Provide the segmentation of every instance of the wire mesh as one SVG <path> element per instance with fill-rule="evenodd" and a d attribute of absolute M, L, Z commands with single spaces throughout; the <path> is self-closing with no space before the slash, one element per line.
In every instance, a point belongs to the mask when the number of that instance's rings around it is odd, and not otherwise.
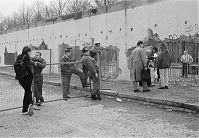
<path fill-rule="evenodd" d="M 14 108 L 22 106 L 23 92 L 23 88 L 19 85 L 18 81 L 15 80 L 14 75 L 15 77 L 13 66 L 1 66 L 0 69 L 0 111 L 2 110 L 11 109 L 9 108 Z"/>
<path fill-rule="evenodd" d="M 24 92 L 23 88 L 22 88 L 18 82 L 18 80 L 15 80 L 15 74 L 13 66 L 1 66 L 0 69 L 0 111 L 3 111 L 22 107 Z M 49 64 L 48 63 L 47 68 L 45 68 L 42 73 L 43 77 L 42 98 L 43 97 L 45 102 L 47 102 L 59 100 L 63 99 L 63 91 L 61 79 L 61 73 L 59 67 L 59 63 L 56 64 Z M 73 74 L 71 78 L 71 81 L 70 86 L 81 87 L 82 87 L 80 79 L 77 75 Z M 78 93 L 79 91 L 72 89 L 70 89 L 70 93 L 72 94 L 84 96 L 84 93 Z M 32 91 L 34 95 L 34 86 L 33 88 L 35 76 L 33 75 Z M 48 66 L 51 66 L 51 71 L 48 70 Z M 34 99 L 34 104 L 36 100 L 37 99 L 33 95 Z"/>

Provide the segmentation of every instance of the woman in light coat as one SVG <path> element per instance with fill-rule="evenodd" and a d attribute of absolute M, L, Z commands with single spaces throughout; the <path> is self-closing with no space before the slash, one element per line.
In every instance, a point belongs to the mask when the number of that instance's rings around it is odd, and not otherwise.
<path fill-rule="evenodd" d="M 139 89 L 137 87 L 137 82 L 140 82 L 141 80 L 143 85 L 143 92 L 145 92 L 150 91 L 147 86 L 147 82 L 143 81 L 142 81 L 141 77 L 141 71 L 143 68 L 147 69 L 147 59 L 145 50 L 141 47 L 143 47 L 143 42 L 141 41 L 140 40 L 137 44 L 136 48 L 132 51 L 132 53 L 130 57 L 131 61 L 131 76 L 130 76 L 132 81 L 133 81 L 134 92 L 139 92 Z"/>

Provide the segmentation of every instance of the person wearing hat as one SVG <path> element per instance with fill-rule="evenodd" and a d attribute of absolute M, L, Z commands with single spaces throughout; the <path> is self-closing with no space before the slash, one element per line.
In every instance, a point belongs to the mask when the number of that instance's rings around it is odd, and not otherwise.
<path fill-rule="evenodd" d="M 143 88 L 143 92 L 147 92 L 151 90 L 147 88 L 147 82 L 143 80 L 142 81 L 141 72 L 144 68 L 145 70 L 149 69 L 147 67 L 147 62 L 146 53 L 144 49 L 143 48 L 143 43 L 142 41 L 138 41 L 137 44 L 136 48 L 132 51 L 130 58 L 132 62 L 130 63 L 132 64 L 131 67 L 131 79 L 133 82 L 134 92 L 138 92 L 140 91 L 137 87 L 137 82 L 143 81 L 142 82 Z"/>
<path fill-rule="evenodd" d="M 69 63 L 67 64 L 60 64 L 61 72 L 61 76 L 63 88 L 63 98 L 65 99 L 70 98 L 70 93 L 69 91 L 70 87 L 70 83 L 71 77 L 73 73 L 80 77 L 81 82 L 83 87 L 85 86 L 85 82 L 84 75 L 82 71 L 76 68 L 75 68 L 74 64 L 76 63 L 70 63 L 75 61 L 72 58 L 71 47 L 69 47 L 65 50 L 65 54 L 60 60 L 61 63 Z"/>
<path fill-rule="evenodd" d="M 103 54 L 102 53 L 100 49 L 100 43 L 95 43 L 95 44 L 89 51 L 90 56 L 93 57 L 97 62 L 97 56 L 95 55 L 99 54 Z"/>
<path fill-rule="evenodd" d="M 84 53 L 82 59 L 82 63 L 84 67 L 85 67 L 88 72 L 89 78 L 92 80 L 93 84 L 93 90 L 91 92 L 91 96 L 92 100 L 97 100 L 95 99 L 101 100 L 101 97 L 99 92 L 100 88 L 99 72 L 99 67 L 98 67 L 96 62 L 94 58 L 91 57 L 88 50 L 85 49 L 87 48 L 83 48 L 82 51 Z"/>

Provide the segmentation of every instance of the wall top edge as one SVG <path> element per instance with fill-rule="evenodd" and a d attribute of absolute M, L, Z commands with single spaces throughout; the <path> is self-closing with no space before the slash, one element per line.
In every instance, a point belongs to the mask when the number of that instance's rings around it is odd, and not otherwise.
<path fill-rule="evenodd" d="M 110 5 L 104 6 L 94 9 L 90 9 L 90 10 L 73 13 L 61 16 L 48 19 L 41 21 L 35 22 L 31 24 L 19 26 L 13 27 L 12 28 L 7 30 L 3 32 L 0 32 L 0 35 L 2 35 L 15 32 L 32 28 L 40 27 L 41 26 L 50 25 L 62 22 L 68 21 L 72 20 L 70 19 L 76 20 L 88 17 L 100 15 L 113 12 L 120 11 L 122 10 L 134 8 L 142 6 L 149 5 L 159 2 L 167 1 L 169 0 L 130 0 L 132 1 L 127 0 L 125 1 L 120 2 Z"/>

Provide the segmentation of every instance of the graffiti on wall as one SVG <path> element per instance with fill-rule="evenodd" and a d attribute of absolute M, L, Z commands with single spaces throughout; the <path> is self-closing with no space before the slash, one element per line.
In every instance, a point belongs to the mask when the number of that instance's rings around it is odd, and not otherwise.
<path fill-rule="evenodd" d="M 155 47 L 159 47 L 159 46 L 161 42 L 161 41 L 158 34 L 156 33 L 154 34 L 152 30 L 153 29 L 148 28 L 147 31 L 147 35 L 144 39 L 143 42 L 143 46 L 146 52 L 148 58 L 149 57 L 150 57 L 152 53 L 152 48 Z M 132 52 L 135 48 L 135 47 L 135 46 L 128 49 L 127 50 L 125 54 L 126 54 L 127 62 L 127 67 L 130 71 L 131 69 L 131 61 L 130 57 Z"/>
<path fill-rule="evenodd" d="M 102 53 L 100 56 L 100 64 L 99 64 L 101 71 L 102 79 L 116 79 L 122 72 L 119 66 L 119 47 L 118 49 L 117 46 L 108 45 L 110 46 L 104 47 L 101 46 L 100 49 Z M 63 44 L 65 43 L 58 45 L 58 51 L 59 61 L 64 55 L 64 51 L 65 51 L 67 47 L 72 47 L 72 53 L 73 57 L 72 58 L 76 61 L 80 61 L 81 59 L 81 51 L 80 46 L 70 46 L 67 44 Z M 76 66 L 77 68 L 82 69 L 82 65 L 78 63 Z M 89 44 L 89 46 L 87 45 L 90 50 L 91 46 Z"/>
<path fill-rule="evenodd" d="M 189 35 L 194 34 L 195 34 L 199 33 L 199 24 L 195 24 L 193 25 L 186 25 L 185 28 L 185 34 Z"/>
<path fill-rule="evenodd" d="M 33 46 L 32 44 L 28 45 L 30 46 L 32 50 L 47 50 L 48 48 L 48 46 L 44 41 L 43 39 L 41 43 L 39 46 Z"/>
<path fill-rule="evenodd" d="M 168 38 L 164 38 L 164 40 L 160 40 L 158 35 L 157 33 L 153 34 L 153 31 L 150 29 L 147 30 L 147 37 L 143 40 L 144 44 L 144 48 L 147 53 L 147 55 L 149 58 L 151 53 L 152 55 L 152 47 L 159 47 L 162 41 L 163 42 L 166 44 L 167 49 L 168 49 L 172 59 L 172 62 L 176 63 L 180 63 L 180 59 L 183 54 L 184 50 L 187 50 L 189 54 L 193 57 L 193 63 L 198 64 L 198 60 L 199 42 L 199 36 L 198 31 L 199 25 L 197 24 L 188 27 L 189 31 L 193 31 L 197 32 L 195 34 L 186 36 L 185 34 L 178 36 L 175 34 L 169 35 Z M 130 71 L 130 69 L 131 61 L 130 56 L 132 52 L 135 47 L 132 47 L 128 49 L 126 53 L 127 61 L 127 66 Z"/>
<path fill-rule="evenodd" d="M 119 66 L 119 55 L 120 49 L 115 46 L 110 45 L 107 47 L 103 47 L 102 50 L 102 54 L 100 58 L 101 58 L 101 70 L 102 78 L 105 79 L 116 79 L 122 72 L 121 68 Z"/>

